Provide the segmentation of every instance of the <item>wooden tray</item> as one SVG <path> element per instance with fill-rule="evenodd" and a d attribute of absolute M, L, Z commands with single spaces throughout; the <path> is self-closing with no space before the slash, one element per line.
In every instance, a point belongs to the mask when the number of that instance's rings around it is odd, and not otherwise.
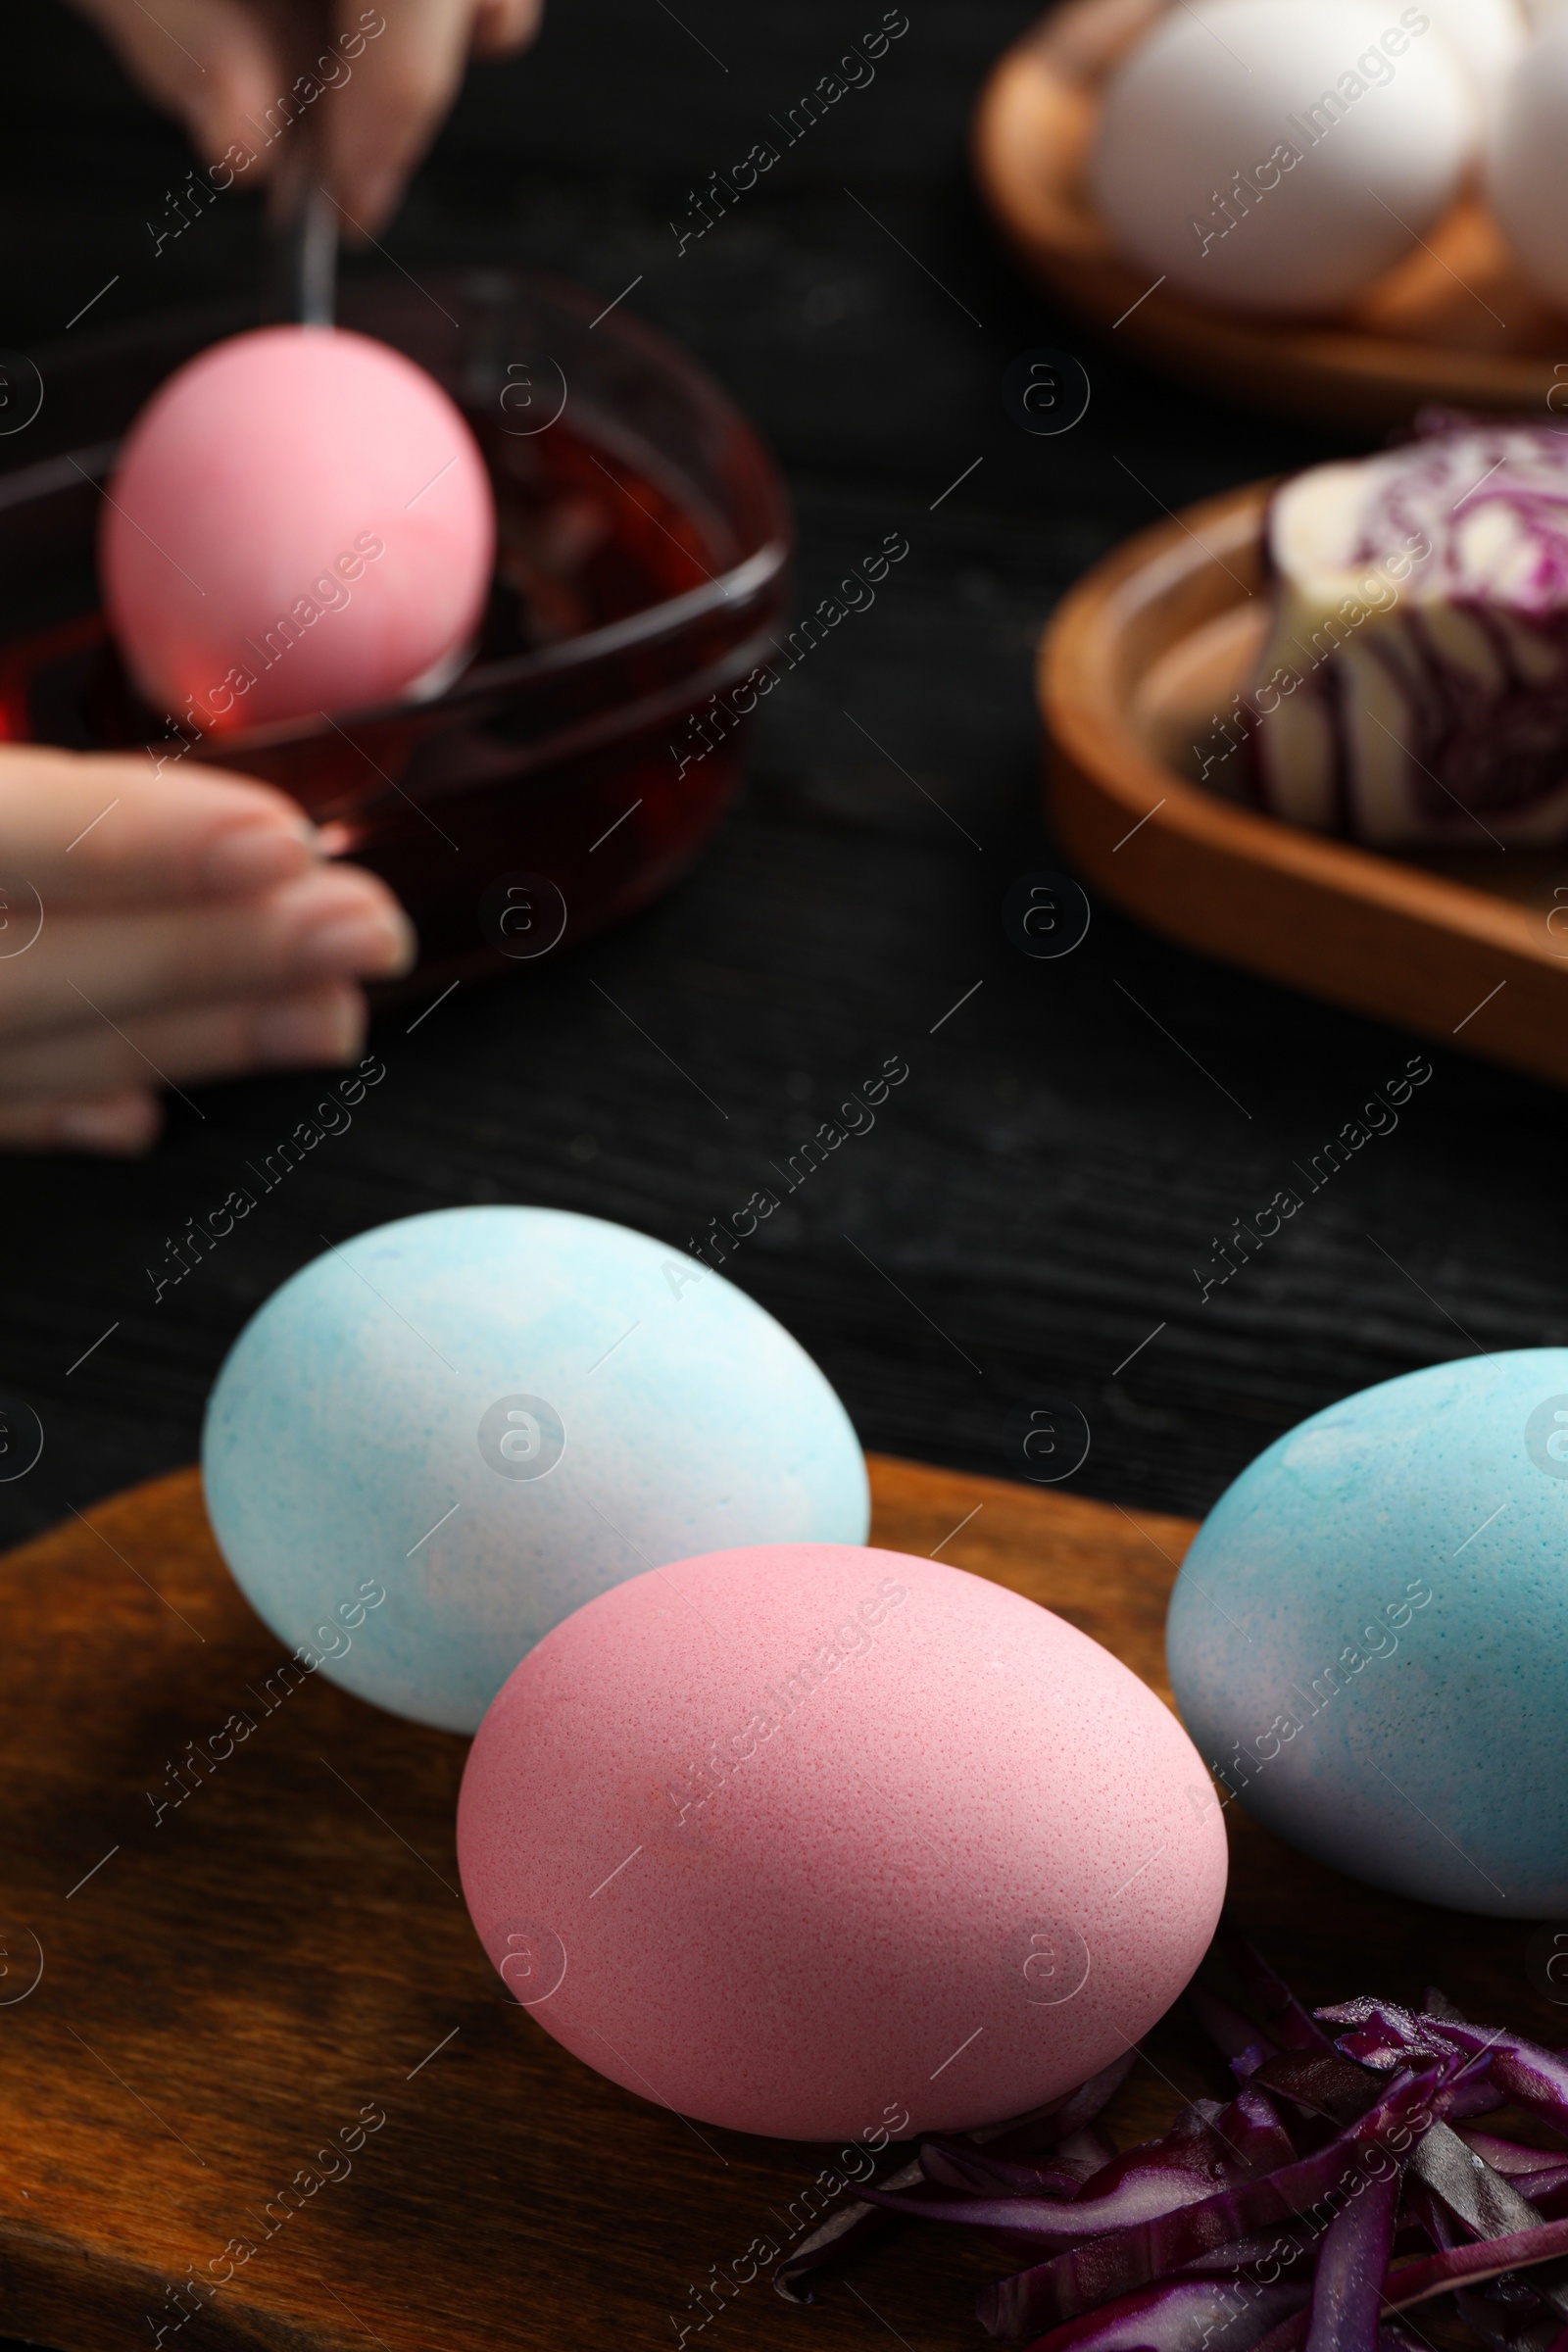
<path fill-rule="evenodd" d="M 1131 539 L 1089 572 L 1058 608 L 1040 647 L 1036 685 L 1052 747 L 1050 799 L 1056 834 L 1084 875 L 1152 927 L 1205 953 L 1538 1077 L 1568 1084 L 1568 849 L 1381 854 L 1284 823 L 1196 783 L 1204 751 L 1218 741 L 1212 722 L 1247 677 L 1266 628 L 1261 529 L 1269 483 L 1225 494 Z"/>
<path fill-rule="evenodd" d="M 1088 201 L 1081 181 L 1103 79 L 1166 7 L 1169 0 L 1066 0 L 1000 60 L 984 87 L 974 122 L 973 149 L 981 192 L 1027 266 L 1087 319 L 1144 357 L 1196 384 L 1316 423 L 1329 419 L 1359 427 L 1398 424 L 1426 401 L 1541 414 L 1547 405 L 1568 409 L 1568 375 L 1557 370 L 1568 352 L 1568 322 L 1519 276 L 1488 213 L 1474 200 L 1461 201 L 1418 250 L 1376 283 L 1340 319 L 1316 322 L 1249 321 L 1149 287 L 1153 273 L 1123 262 Z"/>
<path fill-rule="evenodd" d="M 129 1492 L 0 1560 L 0 1701 L 7 1805 L 0 2005 L 0 2330 L 79 2352 L 177 2346 L 346 2352 L 673 2345 L 694 2285 L 732 2269 L 759 2234 L 787 2244 L 792 2206 L 832 2151 L 697 2129 L 597 2078 L 568 2056 L 508 1995 L 482 1955 L 458 1895 L 452 1816 L 466 1743 L 373 1710 L 318 1679 L 278 1696 L 279 1650 L 227 1579 L 209 1534 L 195 1471 Z M 1051 1604 L 1160 1686 L 1164 1598 L 1191 1527 L 1034 1490 L 874 1459 L 875 1542 L 954 1560 Z M 1314 1999 L 1373 1987 L 1409 1999 L 1434 1975 L 1475 2012 L 1551 2034 L 1557 2018 L 1524 1984 L 1521 1930 L 1375 1897 L 1282 1848 L 1232 1807 L 1235 1898 L 1243 1916 Z M 822 2348 L 977 2346 L 972 2295 L 1000 2261 L 933 2233 L 879 2244 L 806 2312 L 783 2305 L 761 2273 L 697 2341 L 769 2352 Z M 1118 2105 L 1125 2136 L 1152 2131 L 1211 2079 L 1183 2028 L 1168 2021 Z M 150 1798 L 171 1793 L 165 1770 L 239 1709 L 258 1727 L 157 1827 Z M 171 2284 L 234 2260 L 231 2239 L 260 2249 L 180 2328 Z M 323 2181 L 282 2220 L 281 2188 L 342 2169 L 319 2151 L 376 2118 L 344 2178 Z"/>

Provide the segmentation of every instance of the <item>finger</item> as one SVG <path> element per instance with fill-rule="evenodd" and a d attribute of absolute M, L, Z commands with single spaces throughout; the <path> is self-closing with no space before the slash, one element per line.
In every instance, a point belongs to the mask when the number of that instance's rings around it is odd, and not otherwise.
<path fill-rule="evenodd" d="M 340 1065 L 355 1058 L 363 1047 L 368 1014 L 362 991 L 348 983 L 337 983 L 277 998 L 213 1004 L 130 1021 L 120 1028 L 89 1018 L 79 1027 L 48 1039 L 0 1046 L 0 1101 L 9 1109 L 40 1108 L 62 1098 L 87 1098 L 164 1084 L 174 1087 L 263 1070 Z"/>
<path fill-rule="evenodd" d="M 116 1156 L 139 1156 L 151 1148 L 162 1128 L 164 1113 L 158 1098 L 148 1089 L 130 1088 L 104 1095 L 75 1099 L 0 1102 L 0 1151 L 83 1152 Z"/>
<path fill-rule="evenodd" d="M 315 829 L 294 802 L 268 785 L 185 762 L 157 774 L 144 758 L 85 756 L 16 745 L 0 749 L 0 864 L 9 882 L 27 884 L 48 908 L 130 906 L 251 895 L 303 876 L 318 862 L 320 846 Z"/>
<path fill-rule="evenodd" d="M 204 162 L 221 161 L 232 143 L 252 152 L 262 172 L 270 159 L 251 122 L 287 88 L 289 78 L 278 47 L 264 17 L 241 0 L 160 0 L 155 12 L 133 0 L 76 0 L 77 7 L 99 27 L 144 94 L 182 121 Z"/>
<path fill-rule="evenodd" d="M 286 993 L 333 979 L 392 978 L 411 968 L 416 946 L 413 930 L 391 894 L 375 877 L 353 868 L 322 869 L 263 899 L 226 906 L 47 915 L 31 944 L 0 961 L 0 1040 L 54 1036 L 77 1027 L 89 1016 L 115 1024 L 211 1002 Z"/>
<path fill-rule="evenodd" d="M 336 0 L 339 24 L 361 30 L 376 16 L 384 27 L 369 37 L 355 66 L 354 78 L 338 91 L 326 131 L 328 168 L 339 201 L 353 223 L 369 234 L 378 230 L 395 208 L 403 186 L 457 93 L 467 57 L 474 0 L 379 0 L 374 11 L 362 8 L 359 0 Z"/>
<path fill-rule="evenodd" d="M 543 17 L 543 0 L 479 0 L 474 14 L 471 36 L 471 52 L 476 58 L 487 59 L 514 52 L 526 46 L 536 37 Z"/>

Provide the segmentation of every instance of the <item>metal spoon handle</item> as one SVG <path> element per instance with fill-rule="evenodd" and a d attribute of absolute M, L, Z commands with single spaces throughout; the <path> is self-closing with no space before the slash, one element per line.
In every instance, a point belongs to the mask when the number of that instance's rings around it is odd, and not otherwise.
<path fill-rule="evenodd" d="M 268 307 L 272 319 L 327 328 L 334 323 L 338 221 L 337 211 L 323 184 L 323 170 L 318 142 L 306 122 L 291 126 L 289 150 L 281 155 L 268 197 L 269 274 Z"/>

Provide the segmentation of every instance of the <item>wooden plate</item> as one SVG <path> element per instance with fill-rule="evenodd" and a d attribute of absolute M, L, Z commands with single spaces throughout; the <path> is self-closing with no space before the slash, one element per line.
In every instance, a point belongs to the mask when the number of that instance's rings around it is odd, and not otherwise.
<path fill-rule="evenodd" d="M 1036 685 L 1052 747 L 1050 798 L 1057 835 L 1084 874 L 1150 926 L 1209 955 L 1538 1077 L 1568 1084 L 1568 850 L 1496 849 L 1478 837 L 1479 851 L 1384 855 L 1279 821 L 1215 792 L 1231 755 L 1199 786 L 1203 757 L 1223 740 L 1214 723 L 1248 676 L 1266 626 L 1261 531 L 1267 482 L 1202 504 L 1131 539 L 1086 575 L 1057 610 L 1041 645 Z"/>
<path fill-rule="evenodd" d="M 1150 288 L 1152 273 L 1124 263 L 1087 200 L 1082 177 L 1104 78 L 1167 6 L 1169 0 L 1068 0 L 1002 57 L 984 87 L 973 127 L 974 156 L 981 189 L 1004 229 L 1033 271 L 1095 325 L 1188 381 L 1296 416 L 1361 427 L 1401 423 L 1424 402 L 1526 412 L 1568 405 L 1568 318 L 1545 305 L 1514 269 L 1491 218 L 1473 199 L 1460 202 L 1421 248 L 1372 286 L 1340 319 L 1314 322 L 1248 321 Z"/>
<path fill-rule="evenodd" d="M 699 2343 L 765 2352 L 881 2352 L 891 2330 L 911 2346 L 975 2345 L 974 2289 L 1003 2263 L 934 2232 L 878 2245 L 807 2313 L 783 2304 L 760 2272 L 735 2282 L 754 2239 L 786 2245 L 812 2225 L 805 2190 L 835 2152 L 699 2128 L 588 2073 L 509 1997 L 483 1956 L 459 1896 L 452 1823 L 466 1742 L 375 1711 L 318 1678 L 285 1692 L 278 1648 L 236 1592 L 212 1544 L 193 1469 L 128 1493 L 0 1560 L 0 1716 L 6 1801 L 0 1929 L 0 2331 L 79 2352 L 561 2352 L 564 2346 Z M 1056 1608 L 1160 1688 L 1165 1595 L 1192 1528 L 1041 1491 L 874 1459 L 875 1542 L 952 1559 Z M 1283 1848 L 1233 1807 L 1233 1894 L 1243 1917 L 1314 2000 L 1373 1987 L 1408 2001 L 1434 1974 L 1472 2012 L 1552 2036 L 1559 2017 L 1524 1984 L 1523 1930 L 1377 1897 Z M 1174 2019 L 1159 2028 L 1113 2119 L 1126 2139 L 1154 2130 L 1214 2078 Z M 717 2268 L 726 2306 L 699 2336 L 692 2294 Z M 193 1793 L 158 1816 L 181 1761 Z"/>

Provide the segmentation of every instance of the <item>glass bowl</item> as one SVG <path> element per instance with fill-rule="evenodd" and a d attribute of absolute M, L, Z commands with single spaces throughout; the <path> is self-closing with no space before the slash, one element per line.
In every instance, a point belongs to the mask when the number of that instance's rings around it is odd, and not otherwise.
<path fill-rule="evenodd" d="M 333 849 L 386 877 L 419 929 L 420 964 L 400 992 L 514 963 L 590 935 L 656 898 L 688 866 L 739 786 L 754 692 L 742 683 L 769 659 L 788 600 L 793 535 L 786 496 L 769 454 L 719 386 L 661 334 L 569 284 L 485 269 L 411 281 L 348 280 L 339 299 L 339 322 L 396 345 L 444 384 L 474 426 L 497 494 L 497 568 L 479 641 L 460 673 L 434 697 L 204 737 L 136 700 L 98 611 L 94 549 L 100 502 L 121 436 L 151 390 L 190 355 L 252 319 L 219 309 L 161 317 L 38 359 L 42 409 L 0 452 L 31 460 L 0 475 L 0 737 L 98 751 L 144 747 L 154 764 L 187 757 L 273 781 L 333 831 Z"/>

